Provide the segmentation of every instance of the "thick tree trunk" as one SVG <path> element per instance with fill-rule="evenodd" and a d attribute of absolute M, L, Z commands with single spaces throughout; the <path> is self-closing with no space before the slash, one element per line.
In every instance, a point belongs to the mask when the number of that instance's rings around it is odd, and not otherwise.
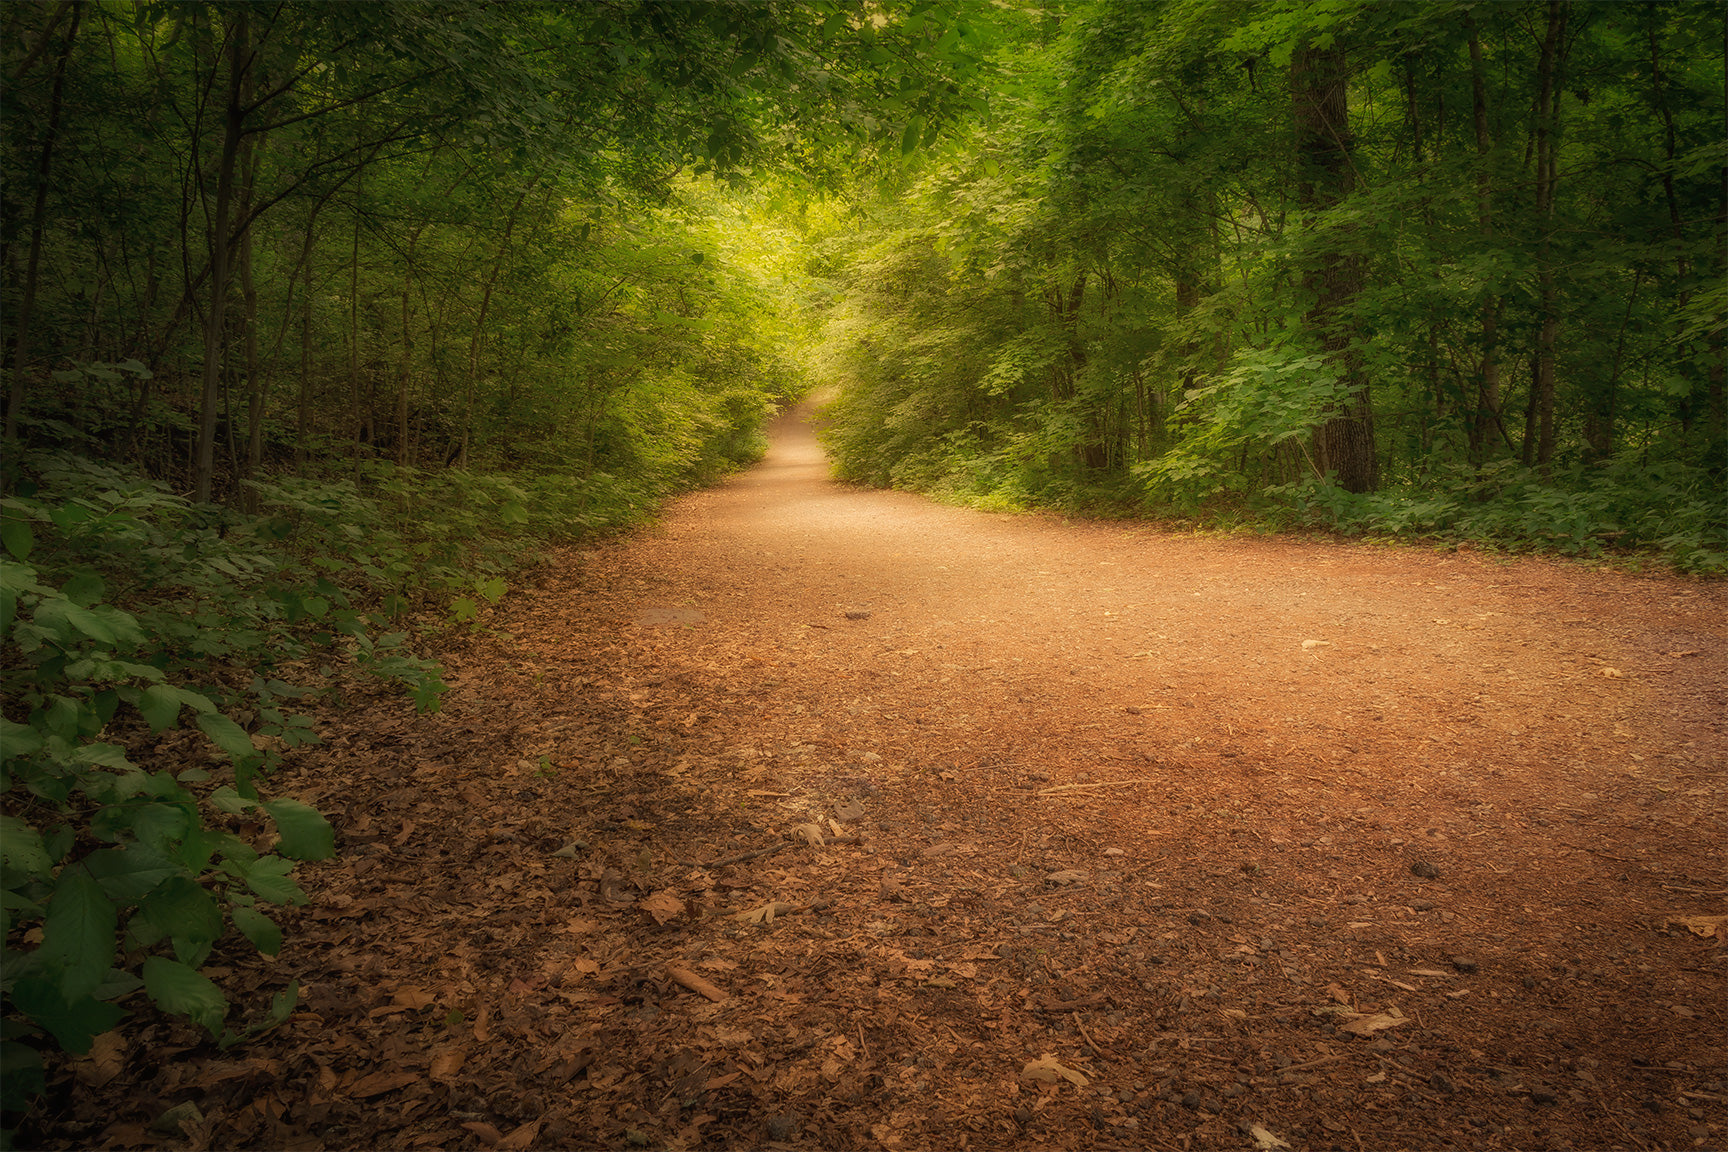
<path fill-rule="evenodd" d="M 1331 247 L 1304 271 L 1304 286 L 1315 298 L 1306 320 L 1319 334 L 1328 358 L 1349 390 L 1346 398 L 1313 435 L 1316 465 L 1349 492 L 1370 492 L 1378 486 L 1378 466 L 1370 392 L 1345 314 L 1360 291 L 1362 273 L 1360 259 Z M 1353 145 L 1348 118 L 1346 57 L 1343 48 L 1304 46 L 1291 58 L 1290 75 L 1299 171 L 1298 194 L 1302 206 L 1314 215 L 1343 201 L 1354 186 Z"/>
<path fill-rule="evenodd" d="M 215 214 L 211 227 L 211 299 L 204 332 L 204 359 L 195 465 L 195 499 L 202 504 L 210 501 L 213 485 L 216 422 L 220 405 L 226 306 L 230 275 L 230 221 L 233 210 L 235 174 L 239 158 L 245 112 L 243 100 L 244 82 L 250 62 L 249 15 L 244 6 L 234 9 L 234 23 L 228 31 L 228 93 L 223 116 L 223 140 L 219 159 Z"/>

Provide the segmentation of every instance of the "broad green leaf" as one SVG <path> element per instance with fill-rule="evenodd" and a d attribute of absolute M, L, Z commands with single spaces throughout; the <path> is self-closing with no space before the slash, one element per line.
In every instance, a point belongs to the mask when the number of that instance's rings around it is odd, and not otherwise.
<path fill-rule="evenodd" d="M 183 871 L 176 862 L 146 847 L 132 845 L 127 847 L 105 848 L 92 853 L 79 862 L 79 866 L 87 871 L 110 897 L 123 903 L 135 903 L 141 900 L 166 879 Z"/>
<path fill-rule="evenodd" d="M 45 1077 L 41 1055 L 34 1047 L 8 1039 L 0 1042 L 0 1110 L 12 1113 L 21 1113 L 27 1110 L 33 1098 L 45 1091 Z"/>
<path fill-rule="evenodd" d="M 278 856 L 264 856 L 248 864 L 241 865 L 231 860 L 226 863 L 230 869 L 237 867 L 242 879 L 255 894 L 269 902 L 286 905 L 304 905 L 307 897 L 289 876 L 293 868 L 293 862 Z"/>
<path fill-rule="evenodd" d="M 100 743 L 83 745 L 77 748 L 73 755 L 73 761 L 78 764 L 93 767 L 108 767 L 127 774 L 138 771 L 136 766 L 125 757 L 124 749 L 116 745 Z"/>
<path fill-rule="evenodd" d="M 46 976 L 34 976 L 18 981 L 11 992 L 12 1005 L 51 1034 L 64 1050 L 75 1055 L 87 1054 L 95 1036 L 114 1028 L 127 1014 L 114 1005 L 102 1002 L 89 994 L 69 999 L 63 995 L 56 981 Z"/>
<path fill-rule="evenodd" d="M 12 815 L 0 815 L 0 857 L 8 868 L 16 868 L 31 876 L 46 878 L 52 866 L 39 831 L 20 818 Z"/>
<path fill-rule="evenodd" d="M 219 1036 L 228 1008 L 227 998 L 211 980 L 184 964 L 153 955 L 144 961 L 143 974 L 146 989 L 154 1002 L 165 1011 L 184 1014 L 215 1036 Z"/>
<path fill-rule="evenodd" d="M 111 968 L 92 994 L 97 999 L 103 1001 L 112 1001 L 117 1000 L 143 987 L 143 981 L 133 973 L 119 969 Z"/>
<path fill-rule="evenodd" d="M 172 876 L 140 902 L 134 923 L 140 918 L 146 919 L 163 936 L 200 942 L 214 941 L 222 935 L 224 925 L 221 910 L 210 893 L 186 876 Z"/>
<path fill-rule="evenodd" d="M 256 750 L 249 735 L 232 719 L 220 713 L 200 713 L 196 719 L 197 725 L 217 746 L 236 760 L 256 755 Z"/>
<path fill-rule="evenodd" d="M 476 583 L 476 590 L 491 603 L 496 604 L 502 599 L 507 590 L 506 582 L 500 578 L 493 578 Z"/>
<path fill-rule="evenodd" d="M 281 929 L 268 917 L 254 908 L 245 905 L 235 904 L 230 907 L 229 914 L 235 925 L 260 952 L 273 956 L 279 953 L 282 943 Z"/>
<path fill-rule="evenodd" d="M 91 571 L 85 571 L 74 575 L 61 586 L 61 593 L 76 606 L 88 609 L 102 600 L 105 590 L 105 583 L 99 575 Z"/>
<path fill-rule="evenodd" d="M 40 750 L 45 745 L 42 735 L 33 728 L 0 717 L 0 746 L 6 759 L 30 754 Z"/>
<path fill-rule="evenodd" d="M 29 526 L 21 521 L 9 520 L 0 523 L 0 541 L 10 555 L 20 562 L 27 560 L 33 548 L 34 541 L 32 532 Z"/>
<path fill-rule="evenodd" d="M 159 733 L 174 726 L 177 721 L 182 704 L 179 690 L 171 685 L 155 684 L 144 690 L 139 696 L 137 707 L 151 728 L 153 733 Z"/>
<path fill-rule="evenodd" d="M 239 814 L 256 806 L 256 801 L 239 795 L 231 786 L 223 785 L 213 790 L 208 798 L 209 802 L 219 810 L 232 815 Z"/>
<path fill-rule="evenodd" d="M 335 855 L 334 830 L 328 821 L 314 809 L 298 801 L 290 799 L 263 801 L 262 806 L 272 817 L 278 826 L 279 838 L 276 849 L 285 855 L 300 860 L 316 860 L 327 859 Z"/>
<path fill-rule="evenodd" d="M 908 122 L 904 131 L 901 143 L 901 155 L 909 155 L 918 148 L 924 132 L 924 118 L 920 116 L 914 116 Z"/>
<path fill-rule="evenodd" d="M 89 995 L 112 965 L 116 949 L 117 908 L 98 881 L 74 865 L 61 871 L 43 923 L 43 941 L 35 954 L 44 974 L 57 978 L 62 996 L 69 1004 Z"/>

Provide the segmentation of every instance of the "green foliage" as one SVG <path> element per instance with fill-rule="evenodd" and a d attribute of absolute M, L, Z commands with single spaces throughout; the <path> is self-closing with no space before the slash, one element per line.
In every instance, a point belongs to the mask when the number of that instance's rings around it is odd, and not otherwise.
<path fill-rule="evenodd" d="M 894 186 L 859 195 L 851 214 L 808 230 L 826 324 L 814 365 L 837 398 L 826 439 L 844 479 L 913 488 L 987 507 L 1047 506 L 1410 534 L 1445 533 L 1577 555 L 1637 548 L 1691 572 L 1713 569 L 1725 518 L 1719 491 L 1728 450 L 1723 407 L 1722 246 L 1715 164 L 1723 61 L 1697 8 L 1566 5 L 1565 75 L 1554 110 L 1560 180 L 1546 199 L 1529 180 L 1543 67 L 1538 30 L 1555 10 L 1533 3 L 1473 6 L 1096 1 L 1050 8 L 1036 25 L 1003 15 L 980 71 L 996 87 L 990 115 L 955 128 L 950 149 L 921 158 Z M 1291 74 L 1310 49 L 1338 50 L 1347 67 L 1348 176 L 1319 174 Z M 1371 447 L 1383 491 L 1345 500 L 1325 474 L 1341 475 L 1327 430 L 1347 415 Z M 1476 132 L 1473 41 L 1481 60 L 1483 132 Z"/>
<path fill-rule="evenodd" d="M 188 1014 L 225 1045 L 242 1040 L 251 1030 L 226 1028 L 227 996 L 196 970 L 231 927 L 267 951 L 280 947 L 280 933 L 255 903 L 299 904 L 305 898 L 290 877 L 294 859 L 323 859 L 333 852 L 333 830 L 313 809 L 290 799 L 259 800 L 257 780 L 281 762 L 281 749 L 316 739 L 306 718 L 285 713 L 278 702 L 298 693 L 268 676 L 273 664 L 309 650 L 314 642 L 286 627 L 276 589 L 290 565 L 240 529 L 222 536 L 210 531 L 206 515 L 158 488 L 68 457 L 42 461 L 38 480 L 4 502 L 10 560 L 0 561 L 0 642 L 4 642 L 4 746 L 0 788 L 6 806 L 0 896 L 7 940 L 5 1062 L 27 1085 L 41 1065 L 29 1038 L 45 1033 L 70 1052 L 88 1051 L 93 1035 L 117 1026 L 127 1014 L 117 1003 L 142 988 L 160 1009 Z M 147 768 L 136 760 L 162 733 L 180 727 L 185 715 L 227 763 L 219 773 L 193 762 Z M 253 809 L 271 818 L 277 842 L 265 853 L 230 827 L 229 815 Z M 265 1026 L 292 1010 L 291 994 L 274 1006 Z M 38 932 L 36 947 L 14 952 L 11 946 Z M 17 1109 L 24 1095 L 8 1095 L 7 1110 Z"/>

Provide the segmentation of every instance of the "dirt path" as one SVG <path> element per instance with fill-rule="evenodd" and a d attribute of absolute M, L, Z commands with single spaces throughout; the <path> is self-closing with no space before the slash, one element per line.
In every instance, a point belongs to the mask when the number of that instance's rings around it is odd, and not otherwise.
<path fill-rule="evenodd" d="M 1728 1144 L 1723 943 L 1707 936 L 1724 912 L 1725 595 L 1722 587 L 1537 561 L 1342 544 L 1179 537 L 1130 526 L 987 515 L 830 483 L 809 427 L 789 416 L 760 468 L 679 502 L 657 530 L 573 556 L 453 658 L 455 692 L 441 717 L 415 718 L 388 702 L 284 780 L 337 817 L 345 856 L 319 872 L 279 965 L 234 958 L 266 987 L 300 977 L 307 1009 L 243 1059 L 196 1052 L 160 1063 L 186 1036 L 165 1024 L 135 1054 L 131 1103 L 59 1128 L 64 1140 L 149 1145 L 149 1109 L 191 1098 L 204 1110 L 193 1144 L 283 1147 L 1279 1148 L 1720 1148 Z"/>

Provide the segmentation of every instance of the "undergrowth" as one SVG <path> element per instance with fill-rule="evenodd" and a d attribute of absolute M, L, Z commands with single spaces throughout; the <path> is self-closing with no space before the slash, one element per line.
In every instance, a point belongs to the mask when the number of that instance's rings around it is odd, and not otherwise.
<path fill-rule="evenodd" d="M 1140 519 L 1194 529 L 1250 532 L 1323 531 L 1355 537 L 1461 543 L 1509 553 L 1548 554 L 1669 567 L 1678 572 L 1709 577 L 1728 576 L 1728 500 L 1709 470 L 1673 461 L 1647 463 L 1633 458 L 1543 474 L 1510 461 L 1423 477 L 1421 484 L 1393 484 L 1371 494 L 1353 494 L 1322 478 L 1266 487 L 1220 482 L 1216 473 L 1174 478 L 1084 470 L 1068 454 L 978 450 L 968 438 L 952 437 L 925 452 L 907 455 L 890 467 L 871 465 L 872 455 L 844 442 L 829 445 L 847 450 L 837 474 L 843 479 L 922 492 L 944 502 L 998 512 L 1045 510 L 1098 519 Z"/>
<path fill-rule="evenodd" d="M 507 592 L 506 577 L 559 541 L 617 530 L 649 517 L 672 485 L 617 477 L 412 471 L 376 464 L 340 479 L 284 478 L 250 484 L 248 512 L 190 502 L 157 482 L 71 454 L 39 454 L 14 462 L 9 495 L 0 504 L 0 738 L 0 932 L 5 942 L 0 1067 L 9 1130 L 44 1088 L 44 1045 L 80 1055 L 145 999 L 194 1021 L 225 1047 L 280 1024 L 297 1002 L 292 984 L 236 1022 L 229 1002 L 262 989 L 222 988 L 199 970 L 219 942 L 234 936 L 273 956 L 283 943 L 270 909 L 306 900 L 293 878 L 295 862 L 333 856 L 335 832 L 321 814 L 296 800 L 268 795 L 267 779 L 292 749 L 320 739 L 301 704 L 358 674 L 405 690 L 421 710 L 436 710 L 445 687 L 438 664 L 415 651 L 417 633 L 474 623 Z"/>

